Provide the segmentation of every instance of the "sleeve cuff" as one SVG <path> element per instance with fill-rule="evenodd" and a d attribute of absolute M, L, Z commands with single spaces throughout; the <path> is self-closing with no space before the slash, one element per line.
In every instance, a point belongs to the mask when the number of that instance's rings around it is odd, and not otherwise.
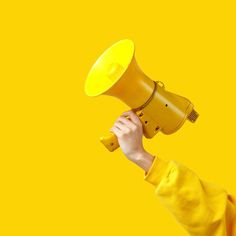
<path fill-rule="evenodd" d="M 156 156 L 154 156 L 154 159 L 152 164 L 149 170 L 145 174 L 144 176 L 144 180 L 155 186 L 159 185 L 160 181 L 161 181 L 164 175 L 165 174 L 168 167 L 168 161 L 165 161 L 161 159 Z"/>

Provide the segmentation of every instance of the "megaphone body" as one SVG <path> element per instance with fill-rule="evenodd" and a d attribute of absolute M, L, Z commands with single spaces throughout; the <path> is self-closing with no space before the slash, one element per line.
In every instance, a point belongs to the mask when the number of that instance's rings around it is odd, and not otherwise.
<path fill-rule="evenodd" d="M 116 97 L 126 104 L 136 113 L 143 125 L 143 133 L 146 138 L 152 138 L 159 132 L 166 134 L 171 134 L 177 131 L 184 123 L 186 119 L 192 122 L 196 121 L 198 114 L 193 108 L 193 104 L 186 98 L 170 92 L 166 91 L 164 84 L 160 81 L 154 81 L 142 72 L 137 63 L 134 56 L 134 43 L 130 40 L 126 39 L 116 43 L 106 50 L 98 59 L 91 69 L 86 80 L 85 87 L 85 93 L 89 96 L 97 96 L 101 94 Z M 106 136 L 101 136 L 100 140 L 109 151 L 113 151 L 119 147 L 119 144 L 117 138 L 114 133 L 110 132 L 110 134 Z"/>

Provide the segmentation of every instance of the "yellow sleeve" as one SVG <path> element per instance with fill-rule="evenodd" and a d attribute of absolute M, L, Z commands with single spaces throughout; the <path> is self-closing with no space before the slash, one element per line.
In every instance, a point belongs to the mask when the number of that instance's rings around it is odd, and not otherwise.
<path fill-rule="evenodd" d="M 231 196 L 222 188 L 207 182 L 201 180 L 194 172 L 183 165 L 174 161 L 165 161 L 155 156 L 151 167 L 144 177 L 145 180 L 155 186 L 155 192 L 163 205 L 174 215 L 176 219 L 187 231 L 192 236 L 236 236 L 236 200 Z"/>

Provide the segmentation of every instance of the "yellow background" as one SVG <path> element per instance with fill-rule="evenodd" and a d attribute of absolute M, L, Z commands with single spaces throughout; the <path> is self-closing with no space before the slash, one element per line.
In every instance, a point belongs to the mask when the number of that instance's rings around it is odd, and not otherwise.
<path fill-rule="evenodd" d="M 236 130 L 235 113 L 236 88 L 235 6 L 234 1 L 99 1 L 1 1 L 0 6 L 0 59 L 0 136 L 0 176 L 0 235 L 176 235 L 187 235 L 159 202 L 151 185 L 143 180 L 143 171 L 125 158 L 120 149 L 110 154 L 99 141 L 99 137 L 108 132 L 119 115 L 130 108 L 113 97 L 103 96 L 92 98 L 86 96 L 84 92 L 84 84 L 87 73 L 98 56 L 109 46 L 120 39 L 129 38 L 135 42 L 137 60 L 141 68 L 150 78 L 164 82 L 167 90 L 186 97 L 192 101 L 200 115 L 198 120 L 194 125 L 187 121 L 181 130 L 170 136 L 159 134 L 151 140 L 143 139 L 146 150 L 164 159 L 179 161 L 195 171 L 202 179 L 213 182 L 225 188 L 232 194 L 236 195 L 235 172 L 235 134 Z"/>

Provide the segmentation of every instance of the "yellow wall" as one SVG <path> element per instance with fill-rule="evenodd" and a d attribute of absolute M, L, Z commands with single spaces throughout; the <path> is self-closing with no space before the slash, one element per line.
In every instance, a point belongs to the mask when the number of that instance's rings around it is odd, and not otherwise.
<path fill-rule="evenodd" d="M 159 134 L 151 140 L 144 139 L 144 147 L 153 154 L 165 159 L 173 159 L 182 163 L 194 170 L 204 179 L 223 186 L 231 193 L 236 195 L 235 172 L 235 134 L 236 130 L 235 113 L 236 88 L 235 49 L 235 1 L 107 1 L 98 1 L 29 1 L 2 1 L 0 8 L 1 39 L 0 50 L 0 114 L 0 161 L 0 199 L 0 235 L 123 235 L 186 235 L 167 211 L 159 202 L 154 192 L 154 188 L 143 180 L 143 171 L 125 159 L 120 149 L 110 154 L 99 141 L 99 137 L 110 129 L 118 116 L 129 108 L 114 97 L 102 96 L 94 98 L 87 97 L 84 92 L 84 84 L 87 73 L 96 59 L 108 46 L 123 38 L 130 38 L 135 42 L 137 60 L 141 68 L 150 78 L 164 82 L 167 90 L 189 98 L 194 104 L 200 116 L 195 125 L 187 121 L 181 130 L 170 136 Z"/>

